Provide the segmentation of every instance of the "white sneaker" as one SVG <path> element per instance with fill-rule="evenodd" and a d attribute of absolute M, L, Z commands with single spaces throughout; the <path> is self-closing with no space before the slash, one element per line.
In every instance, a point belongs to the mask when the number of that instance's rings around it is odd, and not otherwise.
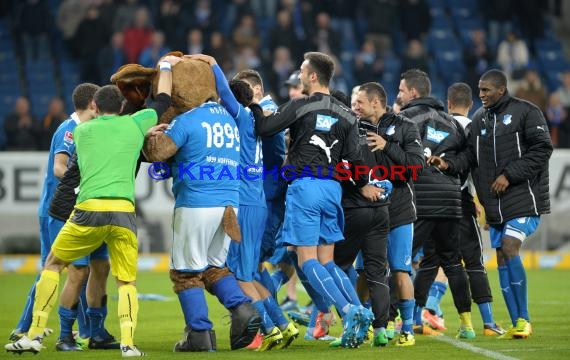
<path fill-rule="evenodd" d="M 41 338 L 37 337 L 31 340 L 25 335 L 15 342 L 7 344 L 5 346 L 6 351 L 20 354 L 24 352 L 31 352 L 35 354 L 39 353 L 43 347 L 41 343 Z"/>
<path fill-rule="evenodd" d="M 135 346 L 121 345 L 122 358 L 123 357 L 138 357 L 145 356 L 145 353 L 141 351 Z"/>

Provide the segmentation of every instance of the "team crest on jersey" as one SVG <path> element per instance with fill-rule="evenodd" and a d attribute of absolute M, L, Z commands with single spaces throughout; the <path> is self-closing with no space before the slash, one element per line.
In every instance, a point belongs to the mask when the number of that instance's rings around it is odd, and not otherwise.
<path fill-rule="evenodd" d="M 71 144 L 73 144 L 73 136 L 72 132 L 68 131 L 66 131 L 63 138 L 64 142 Z"/>
<path fill-rule="evenodd" d="M 505 125 L 509 125 L 512 121 L 512 115 L 510 114 L 505 114 L 502 121 Z"/>
<path fill-rule="evenodd" d="M 318 114 L 316 120 L 316 125 L 315 129 L 320 131 L 324 131 L 329 132 L 331 128 L 334 124 L 338 122 L 338 119 L 330 116 Z"/>
<path fill-rule="evenodd" d="M 486 130 L 487 129 L 483 128 L 481 130 L 481 135 L 484 136 L 486 135 Z"/>
<path fill-rule="evenodd" d="M 450 133 L 438 130 L 437 130 L 429 126 L 427 128 L 427 132 L 426 139 L 436 143 L 441 143 L 449 134 Z"/>
<path fill-rule="evenodd" d="M 387 128 L 386 133 L 386 135 L 393 135 L 395 132 L 395 125 L 391 125 Z"/>

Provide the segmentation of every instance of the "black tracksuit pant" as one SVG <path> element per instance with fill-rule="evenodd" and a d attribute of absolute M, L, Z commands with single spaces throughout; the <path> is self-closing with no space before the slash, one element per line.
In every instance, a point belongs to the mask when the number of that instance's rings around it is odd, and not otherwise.
<path fill-rule="evenodd" d="M 442 267 L 448 279 L 449 284 L 458 313 L 469 312 L 471 308 L 471 298 L 467 276 L 460 259 L 459 241 L 460 237 L 460 219 L 452 218 L 420 218 L 414 224 L 413 257 L 423 245 L 424 256 L 420 263 L 414 283 L 414 297 L 418 306 L 425 306 L 429 290 L 437 274 L 438 268 Z"/>
<path fill-rule="evenodd" d="M 373 313 L 375 318 L 372 324 L 374 328 L 386 327 L 388 320 L 389 298 L 389 288 L 387 282 L 387 236 L 389 229 L 389 218 L 387 206 L 376 207 L 344 208 L 345 227 L 344 232 L 345 240 L 335 244 L 334 259 L 335 263 L 345 271 L 352 265 L 359 251 L 362 250 L 364 266 L 364 271 L 369 289 Z"/>

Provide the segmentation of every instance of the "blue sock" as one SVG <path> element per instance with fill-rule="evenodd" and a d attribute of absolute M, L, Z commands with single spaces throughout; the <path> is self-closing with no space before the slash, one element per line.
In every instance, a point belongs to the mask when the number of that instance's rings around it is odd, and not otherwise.
<path fill-rule="evenodd" d="M 29 291 L 26 303 L 23 311 L 16 327 L 16 330 L 21 333 L 27 333 L 31 325 L 32 319 L 34 302 L 35 298 L 36 285 L 41 275 L 38 275 Z"/>
<path fill-rule="evenodd" d="M 273 296 L 269 296 L 263 300 L 264 306 L 269 316 L 275 325 L 276 325 L 282 330 L 288 325 L 289 321 L 285 317 L 282 311 Z"/>
<path fill-rule="evenodd" d="M 353 287 L 356 288 L 356 286 L 359 275 L 354 267 L 354 266 L 351 265 L 345 272 L 349 279 Z"/>
<path fill-rule="evenodd" d="M 104 328 L 104 322 L 107 315 L 107 310 L 106 305 L 105 307 L 95 308 L 89 307 L 86 312 L 86 313 L 89 318 L 90 325 L 90 329 L 89 333 L 91 338 L 104 338 L 106 335 Z"/>
<path fill-rule="evenodd" d="M 286 283 L 289 279 L 289 277 L 281 270 L 276 270 L 270 275 L 276 295 L 278 293 L 282 285 Z"/>
<path fill-rule="evenodd" d="M 513 292 L 510 285 L 510 279 L 509 272 L 507 266 L 498 266 L 500 287 L 501 287 L 502 293 L 513 325 L 515 327 L 519 311 L 517 303 Z"/>
<path fill-rule="evenodd" d="M 297 275 L 303 285 L 309 296 L 318 310 L 324 312 L 328 312 L 330 303 L 319 293 L 313 288 L 307 277 L 302 270 L 298 265 L 297 256 L 296 252 L 288 252 L 289 256 L 292 258 L 295 269 L 296 269 Z"/>
<path fill-rule="evenodd" d="M 526 272 L 522 263 L 520 256 L 517 256 L 505 261 L 508 270 L 511 288 L 516 300 L 518 308 L 518 318 L 522 318 L 530 322 L 528 311 L 528 302 L 527 283 Z"/>
<path fill-rule="evenodd" d="M 478 305 L 484 325 L 494 326 L 495 325 L 495 321 L 494 321 L 492 312 L 491 303 L 490 302 L 486 302 L 484 303 L 478 304 Z"/>
<path fill-rule="evenodd" d="M 259 314 L 262 320 L 262 326 L 264 334 L 268 334 L 275 326 L 275 325 L 268 314 L 264 305 L 264 302 L 260 300 L 261 301 L 256 301 L 251 304 L 255 307 L 255 308 Z"/>
<path fill-rule="evenodd" d="M 78 314 L 78 310 L 68 309 L 60 306 L 58 311 L 60 322 L 60 334 L 59 338 L 60 340 L 68 336 L 72 336 L 72 328 Z"/>
<path fill-rule="evenodd" d="M 421 315 L 423 308 L 415 304 L 414 311 L 414 321 L 415 325 L 422 325 L 422 320 Z"/>
<path fill-rule="evenodd" d="M 186 326 L 194 330 L 200 331 L 207 330 L 211 330 L 213 326 L 211 322 L 208 318 L 208 309 L 206 300 L 204 290 L 200 288 L 190 288 L 179 292 L 178 295 L 179 301 L 181 305 L 185 320 Z"/>
<path fill-rule="evenodd" d="M 270 293 L 273 297 L 276 297 L 276 289 L 272 280 L 271 276 L 267 270 L 267 269 L 263 268 L 260 272 L 256 273 L 260 276 L 258 276 L 258 280 Z"/>
<path fill-rule="evenodd" d="M 337 286 L 343 295 L 351 304 L 360 306 L 362 305 L 354 287 L 351 282 L 346 273 L 335 264 L 333 260 L 324 265 L 324 267 L 329 273 Z"/>
<path fill-rule="evenodd" d="M 441 311 L 439 304 L 441 300 L 447 289 L 447 284 L 439 281 L 434 281 L 431 286 L 428 294 L 428 298 L 426 302 L 425 308 L 434 312 L 439 316 Z"/>
<path fill-rule="evenodd" d="M 87 315 L 87 311 L 88 307 L 86 297 L 86 291 L 87 281 L 82 285 L 77 312 L 77 319 L 79 335 L 82 338 L 89 338 L 91 334 L 91 328 L 89 318 Z"/>
<path fill-rule="evenodd" d="M 347 300 L 338 288 L 330 274 L 316 259 L 309 259 L 302 264 L 302 270 L 311 286 L 322 296 L 327 300 L 335 305 L 339 311 L 346 312 L 350 303 Z"/>
<path fill-rule="evenodd" d="M 244 294 L 236 280 L 233 274 L 224 277 L 215 282 L 212 287 L 212 291 L 216 296 L 218 298 L 219 302 L 223 304 L 226 309 L 231 309 L 236 307 L 246 302 L 251 302 L 251 299 Z"/>
<path fill-rule="evenodd" d="M 401 331 L 409 332 L 409 333 L 413 334 L 414 313 L 415 303 L 415 299 L 411 298 L 413 299 L 401 300 L 398 302 L 398 306 L 402 320 L 402 326 Z M 420 319 L 421 317 L 421 311 L 420 313 Z"/>
<path fill-rule="evenodd" d="M 312 306 L 311 317 L 310 315 L 309 323 L 307 327 L 306 333 L 313 337 L 314 331 L 316 324 L 317 317 L 319 312 L 314 304 Z"/>

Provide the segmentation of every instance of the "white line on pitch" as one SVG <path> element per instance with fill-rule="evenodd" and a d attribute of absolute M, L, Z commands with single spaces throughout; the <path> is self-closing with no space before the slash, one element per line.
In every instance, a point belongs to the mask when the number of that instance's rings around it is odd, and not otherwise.
<path fill-rule="evenodd" d="M 504 355 L 498 352 L 493 351 L 475 346 L 468 343 L 453 339 L 449 337 L 444 335 L 445 336 L 434 336 L 430 338 L 433 339 L 450 344 L 461 349 L 467 350 L 496 360 L 518 360 L 517 358 L 509 356 Z"/>

